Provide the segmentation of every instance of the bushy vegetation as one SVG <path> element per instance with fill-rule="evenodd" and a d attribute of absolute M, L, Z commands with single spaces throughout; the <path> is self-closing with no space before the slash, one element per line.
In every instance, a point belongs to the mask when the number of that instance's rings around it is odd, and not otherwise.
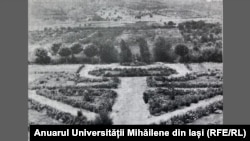
<path fill-rule="evenodd" d="M 113 63 L 118 62 L 118 52 L 115 48 L 110 41 L 103 43 L 100 47 L 100 58 L 102 62 L 103 63 Z"/>
<path fill-rule="evenodd" d="M 114 101 L 117 95 L 115 91 L 110 90 L 98 89 L 86 89 L 75 87 L 60 87 L 62 88 L 52 89 L 54 90 L 46 89 L 40 89 L 36 91 L 37 94 L 46 97 L 50 99 L 59 101 L 77 108 L 81 108 L 84 109 L 94 112 L 98 113 L 101 111 L 111 111 L 114 103 Z"/>
<path fill-rule="evenodd" d="M 197 73 L 197 72 L 186 74 L 185 76 L 175 77 L 166 77 L 162 76 L 150 77 L 147 78 L 147 83 L 149 87 L 168 87 L 187 88 L 205 88 L 209 87 L 218 88 L 222 87 L 222 79 L 223 81 L 222 75 L 220 72 L 216 71 L 213 71 L 209 72 L 201 72 Z"/>
<path fill-rule="evenodd" d="M 120 62 L 123 63 L 128 63 L 132 62 L 132 53 L 129 47 L 124 40 L 121 40 L 120 45 L 121 49 L 120 58 Z"/>
<path fill-rule="evenodd" d="M 155 76 L 152 78 L 148 78 L 152 80 L 153 78 L 155 81 L 170 82 L 179 82 L 183 81 L 183 82 L 191 80 L 194 80 L 200 77 L 206 76 L 210 77 L 208 76 L 213 76 L 220 80 L 222 80 L 222 74 L 221 74 L 217 71 L 212 71 L 208 72 L 199 72 L 187 73 L 187 74 L 183 76 L 174 77 L 170 76 L 172 77 L 160 76 Z"/>
<path fill-rule="evenodd" d="M 137 68 L 104 68 L 96 70 L 90 71 L 89 74 L 97 76 L 112 77 L 129 77 L 146 76 L 169 76 L 169 75 L 177 73 L 176 70 L 166 67 L 158 67 L 156 68 L 147 68 L 149 69 Z"/>
<path fill-rule="evenodd" d="M 193 90 L 189 91 L 181 90 L 170 89 L 172 90 L 164 90 L 148 91 L 144 92 L 144 94 L 143 98 L 145 102 L 149 104 L 149 109 L 151 114 L 154 115 L 158 115 L 162 113 L 163 112 L 169 112 L 180 108 L 184 106 L 190 106 L 190 104 L 200 102 L 198 101 L 214 97 L 215 96 L 224 94 L 222 89 L 217 89 L 199 90 L 197 91 Z"/>
<path fill-rule="evenodd" d="M 35 110 L 39 112 L 46 112 L 46 115 L 51 118 L 59 121 L 63 124 L 70 125 L 87 125 L 91 123 L 86 119 L 86 117 L 84 115 L 74 116 L 68 113 L 62 112 L 55 109 L 47 105 L 40 104 L 40 103 L 30 99 L 29 98 L 28 103 L 29 109 Z"/>
<path fill-rule="evenodd" d="M 222 72 L 215 70 L 210 70 L 207 72 L 197 72 L 189 73 L 184 76 L 175 76 L 177 77 L 169 76 L 152 76 L 147 78 L 147 83 L 149 87 L 158 87 L 155 89 L 144 92 L 143 98 L 145 102 L 149 104 L 149 109 L 151 114 L 155 115 L 159 115 L 163 113 L 175 110 L 184 106 L 190 106 L 190 104 L 199 102 L 201 100 L 208 99 L 218 95 L 223 95 L 222 80 L 223 80 L 222 76 Z M 198 89 L 200 88 L 207 88 L 205 89 Z"/>
<path fill-rule="evenodd" d="M 219 101 L 214 103 L 213 103 L 203 108 L 201 107 L 193 111 L 190 111 L 182 115 L 178 115 L 173 117 L 170 119 L 166 121 L 163 121 L 159 124 L 164 125 L 185 125 L 194 121 L 202 117 L 207 116 L 210 114 L 211 114 L 218 110 L 223 110 L 223 101 Z"/>
<path fill-rule="evenodd" d="M 148 45 L 146 40 L 142 38 L 141 38 L 138 40 L 139 44 L 141 57 L 141 61 L 147 63 L 148 64 L 152 61 L 151 58 L 151 53 L 150 53 Z"/>
<path fill-rule="evenodd" d="M 56 55 L 61 47 L 63 45 L 60 43 L 54 43 L 53 45 L 52 43 L 51 49 L 52 55 Z"/>
<path fill-rule="evenodd" d="M 97 55 L 98 55 L 99 49 L 98 51 L 98 47 L 94 44 L 90 44 L 92 45 L 88 45 L 84 50 L 84 52 L 87 56 L 87 57 L 91 58 L 92 61 L 91 61 L 93 64 L 93 57 Z"/>
<path fill-rule="evenodd" d="M 58 53 L 60 56 L 64 58 L 66 63 L 68 63 L 69 57 L 71 55 L 71 51 L 70 48 L 64 47 L 60 48 L 60 49 Z"/>
<path fill-rule="evenodd" d="M 175 53 L 181 57 L 180 60 L 180 62 L 184 62 L 188 61 L 187 54 L 188 56 L 189 51 L 188 47 L 184 45 L 180 44 L 176 46 L 175 49 Z"/>
<path fill-rule="evenodd" d="M 168 42 L 162 37 L 161 37 L 157 38 L 157 39 L 155 43 L 154 52 L 154 57 L 156 62 L 173 62 L 173 57 L 170 55 L 172 54 L 171 49 L 172 45 Z"/>
<path fill-rule="evenodd" d="M 223 62 L 222 33 L 222 28 L 220 24 L 206 23 L 203 21 L 189 21 L 181 23 L 176 28 L 175 23 L 171 22 L 171 21 L 164 26 L 148 27 L 147 23 L 139 22 L 125 27 L 99 28 L 90 28 L 76 27 L 49 29 L 42 31 L 32 31 L 29 36 L 31 44 L 46 44 L 40 42 L 53 42 L 49 50 L 52 56 L 47 55 L 53 59 L 50 61 L 44 61 L 47 63 L 110 63 L 119 62 L 122 64 L 128 64 L 140 62 L 147 64 L 151 62 L 172 62 L 170 63 L 178 62 L 189 63 L 193 62 L 197 63 L 204 62 Z M 119 39 L 127 30 L 132 33 L 135 33 L 134 41 L 125 39 Z M 167 30 L 165 29 L 171 26 L 173 30 L 176 30 L 176 33 L 169 32 L 169 33 L 158 35 L 158 30 Z M 133 52 L 131 46 L 139 48 L 140 54 Z M 143 30 L 142 34 L 135 32 Z M 58 61 L 54 58 L 61 57 Z M 176 34 L 179 36 L 174 35 L 171 34 Z M 42 62 L 39 59 L 38 62 Z M 73 57 L 77 55 L 77 57 Z"/>
<path fill-rule="evenodd" d="M 39 48 L 35 50 L 35 54 L 36 58 L 35 62 L 39 64 L 49 64 L 51 60 L 51 59 L 48 55 L 48 54 L 47 50 L 40 48 L 42 49 Z"/>
<path fill-rule="evenodd" d="M 215 24 L 211 23 L 206 23 L 203 21 L 186 21 L 188 22 L 180 23 L 178 27 L 182 34 L 186 43 L 191 43 L 193 47 L 189 52 L 186 57 L 185 62 L 221 62 L 223 61 L 223 57 L 222 36 L 222 28 L 220 24 L 218 23 Z"/>

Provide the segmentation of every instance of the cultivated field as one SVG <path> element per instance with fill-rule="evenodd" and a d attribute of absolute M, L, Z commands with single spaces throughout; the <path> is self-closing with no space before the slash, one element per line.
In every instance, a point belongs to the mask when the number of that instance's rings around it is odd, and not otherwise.
<path fill-rule="evenodd" d="M 93 65 L 89 64 L 83 65 L 46 65 L 48 66 L 32 65 L 29 66 L 30 79 L 29 90 L 29 123 L 32 124 L 198 124 L 202 123 L 207 124 L 222 124 L 222 102 L 223 98 L 222 93 L 222 63 L 178 64 L 154 63 L 146 66 L 120 66 L 119 64 L 99 65 Z"/>

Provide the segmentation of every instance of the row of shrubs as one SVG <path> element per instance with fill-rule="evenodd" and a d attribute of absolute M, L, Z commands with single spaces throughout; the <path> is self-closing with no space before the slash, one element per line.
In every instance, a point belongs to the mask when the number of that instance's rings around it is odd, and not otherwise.
<path fill-rule="evenodd" d="M 78 73 L 61 72 L 58 72 L 54 73 L 47 73 L 43 76 L 29 84 L 29 88 L 32 89 L 37 89 L 48 88 L 50 89 L 64 87 L 68 87 L 72 88 L 77 87 L 85 88 L 89 87 L 94 88 L 109 88 L 107 89 L 114 88 L 118 88 L 120 82 L 119 78 L 115 77 L 109 78 L 92 79 L 80 77 Z M 96 82 L 109 82 L 107 83 L 103 83 L 92 85 L 81 86 L 77 86 L 78 83 L 93 83 Z M 70 81 L 73 83 L 68 83 Z"/>
<path fill-rule="evenodd" d="M 59 111 L 47 105 L 40 104 L 40 103 L 35 101 L 31 99 L 28 99 L 29 107 L 29 109 L 35 110 L 39 112 L 43 112 L 45 111 L 47 116 L 51 118 L 59 121 L 63 124 L 70 125 L 112 125 L 113 123 L 112 119 L 110 117 L 108 112 L 106 111 L 101 111 L 94 121 L 88 121 L 85 116 L 81 114 L 83 113 L 79 111 L 76 116 L 71 115 L 71 114 Z M 36 123 L 29 122 L 29 125 L 33 124 L 34 125 Z"/>
<path fill-rule="evenodd" d="M 90 82 L 88 83 L 101 82 L 106 82 L 110 81 L 110 79 L 105 77 L 100 78 L 96 79 L 97 78 L 92 78 L 80 77 L 77 81 L 77 83 L 85 83 Z"/>
<path fill-rule="evenodd" d="M 69 125 L 83 125 L 90 124 L 90 123 L 82 114 L 78 114 L 78 116 L 74 116 L 68 113 L 62 112 L 55 109 L 47 105 L 40 104 L 40 103 L 30 99 L 28 99 L 29 107 L 29 109 L 35 110 L 39 112 L 43 112 L 45 111 L 47 116 L 58 121 L 59 121 L 64 124 Z"/>
<path fill-rule="evenodd" d="M 158 94 L 166 96 L 168 96 L 171 98 L 169 99 L 174 99 L 175 96 L 179 95 L 196 94 L 202 94 L 208 92 L 208 91 L 212 93 L 222 93 L 223 91 L 223 89 L 221 88 L 208 88 L 208 90 L 202 89 L 182 89 L 166 88 L 157 88 L 154 90 L 148 90 L 144 92 L 144 94 L 143 98 L 145 102 L 146 103 L 147 103 L 149 98 L 153 96 L 154 94 Z"/>
<path fill-rule="evenodd" d="M 109 78 L 105 77 L 99 78 L 88 78 L 80 77 L 77 81 L 77 83 L 88 83 L 103 82 L 115 83 L 119 84 L 120 83 L 120 79 L 117 77 L 113 77 Z"/>
<path fill-rule="evenodd" d="M 177 82 L 179 81 L 170 82 L 166 81 L 166 82 L 159 81 L 155 81 L 154 77 L 148 77 L 147 80 L 147 85 L 150 87 L 167 87 L 184 88 L 218 88 L 222 87 L 222 82 L 215 82 L 211 83 L 203 82 L 197 82 L 193 83 L 189 82 Z"/>
<path fill-rule="evenodd" d="M 104 83 L 102 84 L 90 85 L 82 86 L 80 85 L 78 86 L 79 85 L 65 84 L 51 85 L 47 84 L 37 85 L 30 84 L 29 87 L 30 90 L 45 89 L 56 89 L 64 87 L 69 88 L 83 88 L 81 89 L 89 88 L 104 89 L 114 89 L 118 88 L 118 85 L 120 84 L 114 83 Z"/>
<path fill-rule="evenodd" d="M 197 103 L 201 100 L 205 100 L 206 99 L 211 98 L 218 95 L 223 95 L 223 93 L 222 89 L 209 89 L 206 91 L 193 91 L 185 92 L 184 90 L 184 94 L 176 94 L 175 96 L 175 92 L 171 93 L 170 91 L 167 95 L 163 93 L 157 93 L 157 91 L 148 91 L 144 92 L 143 96 L 144 102 L 149 104 L 149 110 L 152 115 L 159 115 L 165 112 L 168 112 L 173 111 L 180 108 L 184 106 L 189 106 L 193 103 Z"/>
<path fill-rule="evenodd" d="M 93 112 L 98 113 L 101 111 L 112 111 L 112 107 L 115 101 L 116 96 L 117 98 L 117 93 L 111 90 L 103 90 L 91 89 L 83 90 L 85 89 L 67 88 L 62 88 L 57 90 L 41 89 L 36 91 L 38 95 L 40 95 L 48 98 L 54 100 L 59 101 L 77 108 L 80 108 L 88 110 Z"/>
<path fill-rule="evenodd" d="M 163 121 L 159 124 L 164 125 L 185 125 L 192 122 L 196 121 L 198 119 L 213 113 L 218 110 L 223 110 L 223 101 L 219 101 L 214 103 L 213 103 L 209 105 L 204 108 L 201 108 L 201 107 L 194 111 L 190 111 L 182 115 L 177 115 L 173 117 L 166 121 Z"/>
<path fill-rule="evenodd" d="M 218 72 L 214 71 L 210 71 L 212 72 L 197 72 L 187 73 L 187 74 L 183 76 L 173 77 L 157 76 L 154 77 L 154 80 L 159 81 L 165 82 L 168 81 L 166 82 L 182 81 L 194 80 L 200 77 L 205 76 L 217 76 L 215 77 L 219 79 L 221 76 L 216 73 Z"/>
<path fill-rule="evenodd" d="M 139 62 L 129 62 L 119 63 L 123 66 L 142 66 L 149 65 L 147 63 L 138 61 Z"/>
<path fill-rule="evenodd" d="M 90 87 L 97 88 L 117 88 L 120 82 L 120 81 L 117 77 L 107 78 L 100 78 L 96 79 L 80 77 L 80 72 L 85 66 L 86 65 L 81 65 L 77 70 L 75 73 L 62 71 L 60 72 L 51 72 L 47 71 L 43 72 L 34 72 L 40 74 L 45 74 L 45 75 L 36 80 L 30 85 L 31 89 L 35 89 L 52 87 L 60 87 L 64 86 L 69 87 L 76 85 L 78 84 L 76 83 L 85 83 L 104 82 L 110 82 L 108 83 L 99 84 L 95 85 L 91 85 Z M 74 83 L 69 84 L 65 84 L 69 81 L 73 81 Z M 55 84 L 51 85 L 49 82 L 58 82 Z"/>
<path fill-rule="evenodd" d="M 113 68 L 115 69 L 109 68 L 104 68 L 96 70 L 90 71 L 89 74 L 97 76 L 112 77 L 129 77 L 146 76 L 167 76 L 178 73 L 176 71 L 176 70 L 166 67 L 159 67 L 155 68 L 150 68 L 146 69 L 142 68 Z"/>

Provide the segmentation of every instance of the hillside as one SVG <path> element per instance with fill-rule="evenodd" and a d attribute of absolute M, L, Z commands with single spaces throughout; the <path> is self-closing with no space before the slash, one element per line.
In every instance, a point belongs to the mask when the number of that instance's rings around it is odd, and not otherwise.
<path fill-rule="evenodd" d="M 221 21 L 222 17 L 222 13 L 223 9 L 221 1 L 207 2 L 204 0 L 155 0 L 154 1 L 150 0 L 70 0 L 72 1 L 64 0 L 29 0 L 29 30 L 42 29 L 45 27 L 66 26 L 72 26 L 89 24 L 89 22 L 98 21 L 111 21 L 110 26 L 117 26 L 116 23 L 112 23 L 112 21 L 120 21 L 125 23 L 129 22 L 133 23 L 137 21 L 153 21 L 161 23 L 169 19 L 173 20 L 177 18 L 179 20 L 177 21 L 185 19 L 196 18 L 210 20 L 213 18 L 219 19 L 215 21 Z M 103 26 L 103 24 L 99 24 L 96 26 Z"/>

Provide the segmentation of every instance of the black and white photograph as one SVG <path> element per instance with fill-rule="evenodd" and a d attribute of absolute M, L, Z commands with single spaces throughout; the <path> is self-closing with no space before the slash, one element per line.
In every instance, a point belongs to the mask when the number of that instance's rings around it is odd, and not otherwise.
<path fill-rule="evenodd" d="M 28 0 L 28 121 L 28 125 L 219 125 L 223 124 L 223 0 Z"/>

